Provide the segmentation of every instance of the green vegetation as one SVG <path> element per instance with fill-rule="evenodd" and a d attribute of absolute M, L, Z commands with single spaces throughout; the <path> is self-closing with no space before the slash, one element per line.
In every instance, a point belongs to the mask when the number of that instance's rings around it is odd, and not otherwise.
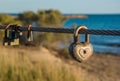
<path fill-rule="evenodd" d="M 62 14 L 57 10 L 46 10 L 48 11 L 43 10 L 39 10 L 37 13 L 38 17 L 38 24 L 41 26 L 46 26 L 57 27 L 55 26 L 60 27 L 61 27 L 63 22 L 67 19 L 66 18 L 62 16 Z"/>
<path fill-rule="evenodd" d="M 25 23 L 25 25 L 32 24 L 34 22 L 36 22 L 38 26 L 45 26 L 43 27 L 47 26 L 52 27 L 57 27 L 55 26 L 60 27 L 61 27 L 63 22 L 67 19 L 63 16 L 62 15 L 58 10 L 54 10 L 50 9 L 52 10 L 38 10 L 37 13 L 31 12 L 33 11 L 28 11 L 21 13 L 18 17 L 18 19 L 22 21 L 24 25 Z"/>
<path fill-rule="evenodd" d="M 2 25 L 15 24 L 22 24 L 22 22 L 18 19 L 6 14 L 0 14 L 0 24 Z"/>
<path fill-rule="evenodd" d="M 32 23 L 37 21 L 37 14 L 31 11 L 28 11 L 24 12 L 20 14 L 19 13 L 18 19 L 21 20 L 24 25 L 32 24 Z"/>

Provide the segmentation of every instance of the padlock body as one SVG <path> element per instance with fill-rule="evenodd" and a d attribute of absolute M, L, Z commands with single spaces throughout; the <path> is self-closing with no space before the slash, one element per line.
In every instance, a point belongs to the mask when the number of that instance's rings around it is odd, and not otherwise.
<path fill-rule="evenodd" d="M 79 43 L 75 45 L 73 45 L 73 52 L 74 56 L 76 59 L 77 60 L 81 62 L 84 61 L 88 60 L 89 57 L 93 55 L 93 48 L 91 44 L 89 43 Z"/>
<path fill-rule="evenodd" d="M 88 60 L 89 57 L 93 55 L 93 48 L 91 44 L 90 43 L 90 39 L 88 38 L 91 36 L 87 33 L 85 33 L 85 42 L 80 42 L 79 39 L 79 34 L 81 30 L 87 30 L 87 27 L 83 26 L 79 26 L 79 28 L 78 26 L 74 32 L 74 42 L 70 45 L 69 50 L 71 56 L 76 60 L 80 62 L 82 62 Z"/>

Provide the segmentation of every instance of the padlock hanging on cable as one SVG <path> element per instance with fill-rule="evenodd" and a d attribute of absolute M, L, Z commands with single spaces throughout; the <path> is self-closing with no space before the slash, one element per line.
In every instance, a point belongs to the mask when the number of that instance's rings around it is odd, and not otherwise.
<path fill-rule="evenodd" d="M 93 56 L 93 49 L 92 44 L 90 44 L 89 38 L 89 34 L 86 33 L 85 36 L 85 42 L 81 42 L 79 41 L 79 37 L 78 36 L 80 31 L 83 30 L 87 30 L 87 27 L 83 26 L 78 26 L 80 27 L 77 27 L 74 33 L 74 41 L 69 47 L 69 51 L 71 56 L 76 60 L 80 62 L 82 62 L 88 60 L 88 59 L 92 54 Z"/>
<path fill-rule="evenodd" d="M 5 34 L 3 40 L 3 44 L 4 46 L 11 45 L 19 45 L 19 39 L 21 31 L 20 31 L 18 27 L 19 27 L 21 26 L 13 25 L 7 25 L 5 29 Z M 8 33 L 8 31 L 9 27 L 10 29 Z"/>
<path fill-rule="evenodd" d="M 27 42 L 29 42 L 33 41 L 33 36 L 32 29 L 32 25 L 28 25 L 28 29 L 27 36 Z"/>

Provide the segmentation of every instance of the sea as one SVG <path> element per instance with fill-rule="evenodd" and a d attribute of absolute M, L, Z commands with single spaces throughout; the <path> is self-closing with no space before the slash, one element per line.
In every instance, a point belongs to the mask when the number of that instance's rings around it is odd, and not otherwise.
<path fill-rule="evenodd" d="M 71 18 L 64 22 L 63 26 L 66 28 L 72 28 L 73 25 L 78 26 L 83 25 L 87 27 L 89 28 L 87 29 L 94 29 L 98 30 L 96 29 L 104 30 L 102 29 L 107 30 L 120 30 L 120 14 L 107 14 L 97 15 L 99 14 L 95 15 L 95 14 L 93 15 L 86 15 L 89 17 L 85 18 Z M 90 35 L 90 42 L 93 46 L 95 52 L 111 53 L 116 54 L 120 54 L 120 36 L 114 36 L 98 35 Z M 80 39 L 79 41 L 81 42 L 82 41 L 83 43 L 84 39 L 84 35 L 82 35 L 79 37 Z"/>

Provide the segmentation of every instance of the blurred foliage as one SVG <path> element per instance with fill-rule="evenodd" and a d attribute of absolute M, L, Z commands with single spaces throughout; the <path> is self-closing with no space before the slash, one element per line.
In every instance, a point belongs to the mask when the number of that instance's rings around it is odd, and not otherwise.
<path fill-rule="evenodd" d="M 22 24 L 22 22 L 16 18 L 12 16 L 5 14 L 0 14 L 0 24 L 4 25 L 13 24 Z"/>
<path fill-rule="evenodd" d="M 20 18 L 18 19 L 22 21 L 24 25 L 27 25 L 33 23 L 35 21 L 37 21 L 37 17 L 36 13 L 35 13 L 31 11 L 27 11 L 25 12 L 24 12 L 20 14 L 19 14 L 18 18 Z"/>
<path fill-rule="evenodd" d="M 47 47 L 54 47 L 58 46 L 60 42 L 66 42 L 66 43 L 70 40 L 68 40 L 70 37 L 70 35 L 57 33 L 41 33 L 37 34 L 37 36 L 35 38 L 36 42 L 40 42 L 39 43 Z M 38 41 L 38 40 L 39 40 L 40 41 Z"/>
<path fill-rule="evenodd" d="M 45 10 L 47 11 L 43 10 L 39 10 L 37 13 L 38 17 L 38 22 L 39 26 L 52 26 L 53 27 L 58 26 L 62 26 L 62 24 L 66 19 L 66 18 L 62 16 L 61 12 L 57 11 L 59 10 L 54 10 L 50 9 L 52 10 Z"/>
<path fill-rule="evenodd" d="M 36 13 L 31 11 L 28 11 L 21 13 L 16 17 L 5 14 L 0 14 L 0 24 L 4 25 L 5 23 L 5 25 L 10 24 L 17 24 L 26 25 L 36 23 L 36 26 L 48 27 L 52 27 L 50 28 L 55 27 L 62 28 L 62 25 L 63 23 L 66 19 L 62 14 L 60 11 L 51 9 L 49 10 L 38 10 Z M 41 33 L 35 33 L 34 36 L 34 41 L 36 42 L 33 42 L 39 45 L 40 44 L 47 45 L 51 45 L 52 42 L 52 46 L 60 42 L 61 41 L 68 39 L 69 35 L 65 34 L 49 33 L 43 33 L 39 32 Z M 24 39 L 23 41 L 25 41 Z"/>
<path fill-rule="evenodd" d="M 64 18 L 60 11 L 56 10 L 51 10 L 53 9 L 49 10 L 38 10 L 37 14 L 38 16 L 38 21 L 37 21 L 39 26 L 46 27 L 52 27 L 50 28 L 54 27 L 58 27 L 61 28 L 63 23 L 66 19 L 65 16 Z M 51 46 L 49 47 L 55 46 L 61 41 L 65 40 L 70 36 L 66 34 L 51 33 L 40 33 L 38 36 L 38 37 L 40 41 L 40 43 L 45 44 L 43 45 Z"/>
<path fill-rule="evenodd" d="M 37 25 L 40 26 L 45 26 L 43 27 L 47 26 L 51 27 L 50 26 L 52 27 L 59 26 L 59 27 L 63 25 L 62 24 L 66 19 L 61 13 L 60 11 L 51 9 L 52 10 L 38 10 L 37 13 L 35 13 L 31 11 L 27 11 L 20 14 L 19 15 L 18 17 L 23 23 L 24 24 L 26 25 L 31 24 L 35 22 L 37 22 Z"/>

